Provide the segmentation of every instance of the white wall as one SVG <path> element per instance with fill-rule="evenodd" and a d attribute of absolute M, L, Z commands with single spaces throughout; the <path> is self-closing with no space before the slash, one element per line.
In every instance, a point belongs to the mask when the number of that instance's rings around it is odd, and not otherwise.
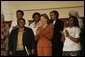
<path fill-rule="evenodd" d="M 16 14 L 15 16 L 16 10 L 20 9 L 24 11 L 25 15 L 24 14 L 24 18 L 28 20 L 32 20 L 32 15 L 34 12 L 47 13 L 49 16 L 49 12 L 53 10 L 55 10 L 59 11 L 60 16 L 58 17 L 61 18 L 67 18 L 70 10 L 74 10 L 78 11 L 80 16 L 83 17 L 84 17 L 84 1 L 1 1 L 1 9 L 3 10 L 1 10 L 4 14 L 5 15 L 5 19 L 6 21 L 9 20 L 13 20 L 14 19 L 15 21 L 16 17 Z M 34 10 L 37 9 L 47 9 L 48 8 L 57 8 L 55 9 L 41 10 Z M 76 8 L 64 8 L 62 7 L 74 7 Z M 80 7 L 75 7 L 76 6 L 82 6 Z M 62 8 L 64 9 L 58 9 L 61 8 Z"/>

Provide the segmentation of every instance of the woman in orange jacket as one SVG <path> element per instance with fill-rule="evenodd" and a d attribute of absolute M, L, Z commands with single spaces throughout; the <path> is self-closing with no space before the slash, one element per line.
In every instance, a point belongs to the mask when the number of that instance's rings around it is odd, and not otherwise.
<path fill-rule="evenodd" d="M 36 41 L 38 41 L 37 46 L 38 56 L 52 56 L 52 42 L 51 41 L 53 33 L 53 25 L 50 23 L 48 23 L 49 18 L 48 17 L 46 14 L 42 14 L 41 16 L 41 20 L 40 20 L 42 24 L 37 30 L 37 34 L 35 38 Z"/>

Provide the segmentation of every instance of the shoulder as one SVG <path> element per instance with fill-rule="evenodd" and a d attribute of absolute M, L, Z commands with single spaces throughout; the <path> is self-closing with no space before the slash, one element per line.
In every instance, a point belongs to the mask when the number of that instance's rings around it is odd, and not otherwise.
<path fill-rule="evenodd" d="M 29 33 L 27 34 L 32 34 L 33 32 L 31 28 L 27 27 L 25 27 L 25 32 Z"/>
<path fill-rule="evenodd" d="M 31 28 L 34 24 L 34 22 L 30 24 L 30 26 Z"/>
<path fill-rule="evenodd" d="M 62 20 L 58 19 L 57 22 L 61 24 L 65 24 L 64 23 Z"/>
<path fill-rule="evenodd" d="M 32 29 L 29 27 L 25 27 L 25 30 L 31 31 Z"/>
<path fill-rule="evenodd" d="M 80 31 L 80 28 L 78 27 L 74 27 L 75 30 Z"/>
<path fill-rule="evenodd" d="M 11 31 L 16 31 L 20 28 L 16 28 Z"/>
<path fill-rule="evenodd" d="M 19 28 L 16 28 L 12 30 L 11 33 L 16 33 L 17 32 Z"/>
<path fill-rule="evenodd" d="M 58 19 L 59 22 L 64 22 L 60 19 Z"/>

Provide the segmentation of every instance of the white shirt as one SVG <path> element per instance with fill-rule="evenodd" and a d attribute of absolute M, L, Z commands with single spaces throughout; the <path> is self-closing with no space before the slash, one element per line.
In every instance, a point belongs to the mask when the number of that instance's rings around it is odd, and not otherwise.
<path fill-rule="evenodd" d="M 17 24 L 17 20 L 14 20 L 14 22 L 13 20 L 10 28 L 9 31 L 9 34 L 15 26 L 19 26 Z M 28 21 L 27 20 L 25 26 L 28 27 L 29 27 Z"/>
<path fill-rule="evenodd" d="M 35 26 L 35 22 L 34 21 L 31 25 L 30 23 L 30 28 L 33 30 L 34 34 L 35 36 L 36 34 L 37 28 L 40 27 L 40 22 L 38 22 Z"/>
<path fill-rule="evenodd" d="M 53 22 L 53 25 L 55 25 L 56 21 L 55 19 Z"/>
<path fill-rule="evenodd" d="M 63 51 L 79 51 L 81 49 L 80 44 L 80 42 L 77 43 L 73 41 L 67 37 L 66 38 L 66 33 L 65 36 L 65 40 L 63 48 Z M 77 27 L 71 27 L 73 28 L 67 27 L 69 28 L 65 28 L 63 32 L 64 32 L 64 34 L 66 29 L 69 33 L 69 35 L 75 38 L 79 38 L 80 36 L 79 37 L 80 31 L 81 30 Z"/>

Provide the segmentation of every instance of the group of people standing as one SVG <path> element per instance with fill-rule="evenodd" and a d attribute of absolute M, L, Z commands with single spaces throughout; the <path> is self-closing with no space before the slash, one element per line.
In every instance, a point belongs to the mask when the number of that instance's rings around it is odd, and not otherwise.
<path fill-rule="evenodd" d="M 11 28 L 9 30 L 8 45 L 9 55 L 18 56 L 29 56 L 27 55 L 32 56 L 32 55 L 35 56 L 78 56 L 80 51 L 81 51 L 80 40 L 79 42 L 80 38 L 80 33 L 81 31 L 78 23 L 80 22 L 78 21 L 77 17 L 73 16 L 70 16 L 68 21 L 66 22 L 68 22 L 68 26 L 66 28 L 64 25 L 65 23 L 59 19 L 59 15 L 58 11 L 54 10 L 50 12 L 50 19 L 46 13 L 42 14 L 41 14 L 37 12 L 36 12 L 32 15 L 33 21 L 32 25 L 31 23 L 30 26 L 28 24 L 23 17 L 24 16 L 24 12 L 21 10 L 17 10 L 16 13 L 17 21 L 13 23 L 12 21 Z"/>

